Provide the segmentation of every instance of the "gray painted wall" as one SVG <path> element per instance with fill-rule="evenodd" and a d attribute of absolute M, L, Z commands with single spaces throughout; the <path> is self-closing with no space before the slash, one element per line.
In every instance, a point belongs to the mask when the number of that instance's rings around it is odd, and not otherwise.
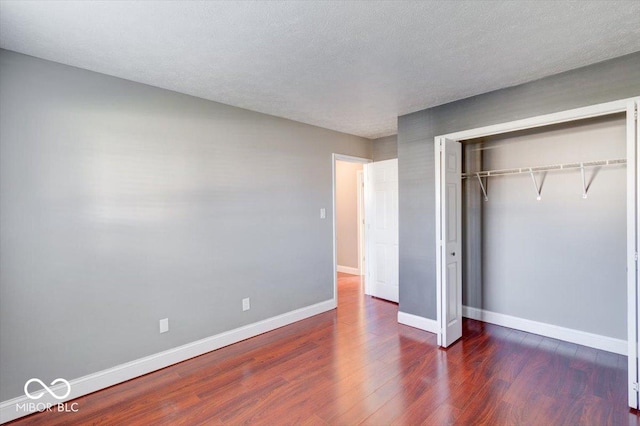
<path fill-rule="evenodd" d="M 319 209 L 332 210 L 332 152 L 370 158 L 372 144 L 369 140 L 224 105 L 7 51 L 0 51 L 0 353 L 0 400 L 21 396 L 25 381 L 35 376 L 47 383 L 58 377 L 72 379 L 186 343 L 333 298 L 332 217 L 320 220 Z M 159 335 L 158 320 L 169 317 L 170 332 Z M 251 311 L 242 312 L 240 299 L 251 296 Z"/>
<path fill-rule="evenodd" d="M 538 201 L 529 175 L 516 175 L 490 178 L 484 182 L 490 200 L 483 201 L 479 182 L 475 179 L 463 180 L 464 201 L 463 216 L 465 247 L 463 254 L 463 304 L 513 316 L 626 340 L 626 168 L 622 166 L 586 170 L 586 182 L 591 182 L 586 200 L 582 198 L 582 183 L 579 169 L 536 175 L 542 190 L 542 200 Z M 626 157 L 626 123 L 624 114 L 487 138 L 480 143 L 465 144 L 465 160 L 468 172 L 622 158 Z"/>
<path fill-rule="evenodd" d="M 397 135 L 393 135 L 389 136 L 375 139 L 372 142 L 372 157 L 373 161 L 382 161 L 397 158 Z"/>
<path fill-rule="evenodd" d="M 433 146 L 434 136 L 504 122 L 640 95 L 640 52 L 521 85 L 481 95 L 399 117 L 398 126 L 399 198 L 399 221 L 400 311 L 432 319 L 436 319 L 435 232 L 434 155 Z"/>

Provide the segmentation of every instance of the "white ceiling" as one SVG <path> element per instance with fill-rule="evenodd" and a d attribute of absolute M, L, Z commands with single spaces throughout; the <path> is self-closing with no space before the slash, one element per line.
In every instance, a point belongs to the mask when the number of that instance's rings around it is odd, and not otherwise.
<path fill-rule="evenodd" d="M 492 90 L 499 89 L 640 50 L 640 1 L 476 1 L 376 2 L 176 2 L 2 1 L 0 5 L 0 47 L 11 50 L 228 104 L 370 138 L 396 133 L 396 116 Z"/>

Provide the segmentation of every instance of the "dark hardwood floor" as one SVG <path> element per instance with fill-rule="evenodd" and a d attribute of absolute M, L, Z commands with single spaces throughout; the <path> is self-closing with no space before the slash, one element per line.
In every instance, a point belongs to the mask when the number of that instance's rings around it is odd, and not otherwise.
<path fill-rule="evenodd" d="M 75 400 L 80 411 L 76 413 L 42 413 L 18 420 L 12 424 L 56 425 L 61 424 L 173 425 L 250 424 L 427 425 L 459 424 L 464 425 L 638 425 L 638 416 L 626 408 L 626 357 L 471 320 L 465 320 L 463 340 L 445 351 L 437 348 L 435 335 L 397 324 L 397 305 L 362 295 L 360 277 L 339 274 L 339 309 L 328 312 Z"/>

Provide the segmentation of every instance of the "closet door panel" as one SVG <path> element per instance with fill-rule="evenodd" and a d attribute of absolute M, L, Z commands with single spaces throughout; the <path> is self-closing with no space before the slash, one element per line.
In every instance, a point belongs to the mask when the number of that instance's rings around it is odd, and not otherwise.
<path fill-rule="evenodd" d="M 440 301 L 440 327 L 442 335 L 440 341 L 441 346 L 446 347 L 462 337 L 462 268 L 461 246 L 462 240 L 461 229 L 462 225 L 461 170 L 462 151 L 460 142 L 445 139 L 441 145 L 441 190 L 443 201 L 440 214 L 441 219 L 440 228 L 441 243 L 440 247 L 441 271 L 439 286 L 442 297 Z"/>

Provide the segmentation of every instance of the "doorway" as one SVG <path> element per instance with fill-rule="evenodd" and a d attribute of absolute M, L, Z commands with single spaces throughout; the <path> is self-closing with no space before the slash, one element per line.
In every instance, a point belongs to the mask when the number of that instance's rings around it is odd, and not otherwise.
<path fill-rule="evenodd" d="M 332 158 L 333 166 L 333 253 L 334 275 L 334 298 L 337 308 L 338 300 L 338 274 L 348 274 L 358 278 L 363 284 L 366 265 L 365 260 L 366 234 L 364 224 L 365 207 L 364 194 L 364 166 L 372 161 L 369 159 L 338 154 L 333 154 Z"/>
<path fill-rule="evenodd" d="M 363 163 L 336 160 L 336 167 L 336 242 L 337 272 L 345 273 L 358 276 L 363 275 L 361 269 L 362 251 L 360 223 L 362 219 L 360 209 L 362 192 L 359 187 L 358 177 L 363 171 Z"/>
<path fill-rule="evenodd" d="M 396 303 L 399 301 L 398 206 L 398 160 L 394 159 L 374 162 L 368 159 L 337 154 L 333 154 L 333 231 L 334 277 L 340 271 L 349 271 L 360 274 L 364 294 Z M 362 167 L 362 185 L 356 184 L 359 189 L 360 217 L 355 225 L 358 243 L 356 249 L 359 253 L 359 271 L 344 268 L 339 262 L 337 246 L 341 243 L 337 228 L 337 218 L 338 174 L 339 165 L 343 162 Z M 338 298 L 337 278 L 334 278 L 334 300 L 337 308 Z M 354 167 L 357 181 L 357 172 L 360 167 Z"/>

